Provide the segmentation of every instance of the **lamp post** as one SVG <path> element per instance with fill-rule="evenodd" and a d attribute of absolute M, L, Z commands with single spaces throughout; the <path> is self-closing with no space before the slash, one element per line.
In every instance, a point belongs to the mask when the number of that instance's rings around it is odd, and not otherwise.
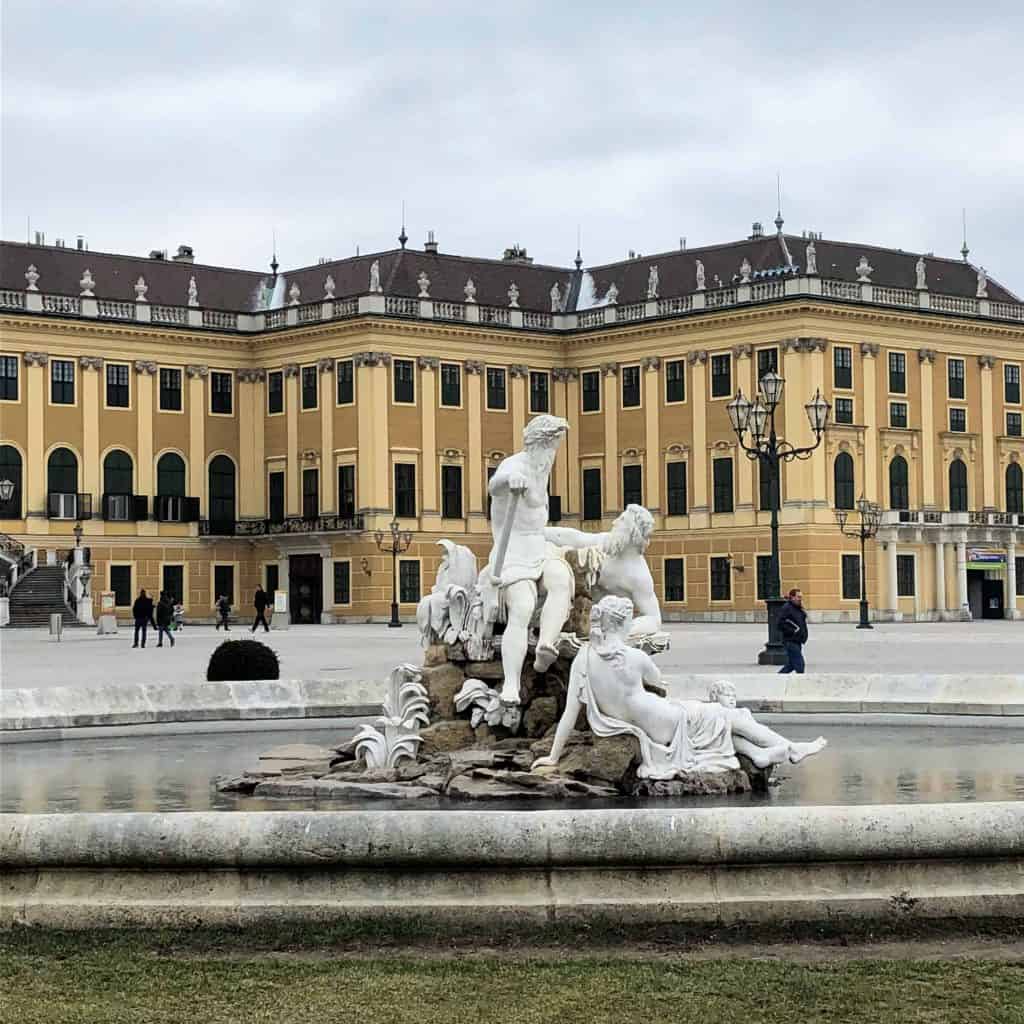
<path fill-rule="evenodd" d="M 80 547 L 82 537 L 84 532 L 80 521 L 75 524 L 72 531 L 75 538 L 75 546 L 76 548 Z"/>
<path fill-rule="evenodd" d="M 810 401 L 804 406 L 815 440 L 812 446 L 798 447 L 776 435 L 775 415 L 783 395 L 785 381 L 777 372 L 769 371 L 760 379 L 759 392 L 754 401 L 749 401 L 739 389 L 727 408 L 731 424 L 742 449 L 749 459 L 758 461 L 762 473 L 768 473 L 771 499 L 771 553 L 766 606 L 768 622 L 768 642 L 758 656 L 758 664 L 784 664 L 786 660 L 784 647 L 777 626 L 778 613 L 781 607 L 778 516 L 780 467 L 782 462 L 807 459 L 820 444 L 827 426 L 831 407 L 818 390 Z"/>
<path fill-rule="evenodd" d="M 857 530 L 847 530 L 847 522 L 850 510 L 837 508 L 833 511 L 842 535 L 860 539 L 860 592 L 858 629 L 872 629 L 873 627 L 869 620 L 869 612 L 866 587 L 866 574 L 865 545 L 867 540 L 875 537 L 879 527 L 882 513 L 881 506 L 862 497 L 856 502 L 856 509 L 860 517 Z"/>
<path fill-rule="evenodd" d="M 389 525 L 389 532 L 379 530 L 375 531 L 374 537 L 376 545 L 381 552 L 392 554 L 392 591 L 391 618 L 388 624 L 390 628 L 397 628 L 402 626 L 398 612 L 397 573 L 397 558 L 398 554 L 408 549 L 412 540 L 412 532 L 407 530 L 401 530 L 399 522 L 395 518 Z"/>

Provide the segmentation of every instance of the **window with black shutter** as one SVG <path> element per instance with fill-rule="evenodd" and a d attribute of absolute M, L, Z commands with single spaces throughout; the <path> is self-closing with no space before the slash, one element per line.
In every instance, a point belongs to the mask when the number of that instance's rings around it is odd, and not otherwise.
<path fill-rule="evenodd" d="M 854 421 L 854 400 L 850 398 L 835 397 L 834 402 L 834 410 L 835 422 L 839 424 L 852 424 Z"/>
<path fill-rule="evenodd" d="M 906 460 L 901 456 L 897 455 L 890 461 L 889 472 L 890 508 L 894 510 L 909 510 L 909 493 L 908 466 Z"/>
<path fill-rule="evenodd" d="M 768 348 L 757 350 L 757 381 L 760 382 L 763 377 L 770 372 L 774 373 L 778 373 L 778 348 Z"/>
<path fill-rule="evenodd" d="M 915 559 L 913 555 L 897 555 L 897 596 L 902 597 L 915 597 Z"/>
<path fill-rule="evenodd" d="M 854 493 L 855 489 L 854 474 L 854 464 L 852 456 L 846 452 L 840 452 L 836 457 L 834 464 L 834 478 L 835 508 L 840 509 L 853 509 L 855 504 Z"/>
<path fill-rule="evenodd" d="M 339 515 L 347 517 L 355 516 L 356 510 L 356 468 L 354 464 L 338 466 L 338 507 Z"/>
<path fill-rule="evenodd" d="M 454 363 L 441 363 L 440 368 L 440 381 L 441 387 L 440 404 L 445 407 L 461 407 L 461 365 Z"/>
<path fill-rule="evenodd" d="M 1004 367 L 1004 399 L 1006 403 L 1019 404 L 1021 400 L 1021 369 L 1019 365 L 1007 364 Z"/>
<path fill-rule="evenodd" d="M 733 460 L 729 458 L 718 458 L 713 460 L 713 512 L 718 513 L 731 513 L 734 509 L 733 484 Z"/>
<path fill-rule="evenodd" d="M 685 559 L 680 558 L 667 558 L 664 563 L 665 581 L 665 600 L 669 602 L 685 602 Z"/>
<path fill-rule="evenodd" d="M 687 472 L 687 464 L 683 462 L 672 462 L 667 464 L 667 515 L 688 515 Z"/>
<path fill-rule="evenodd" d="M 1017 556 L 1015 560 L 1016 574 L 1016 596 L 1024 596 L 1024 556 Z"/>
<path fill-rule="evenodd" d="M 642 469 L 641 465 L 627 465 L 622 468 L 623 496 L 623 507 L 633 504 L 638 505 L 643 505 Z"/>
<path fill-rule="evenodd" d="M 277 563 L 270 563 L 265 566 L 265 581 L 264 590 L 273 598 L 274 594 L 279 587 L 280 568 Z"/>
<path fill-rule="evenodd" d="M 131 458 L 127 453 L 119 450 L 113 450 L 106 455 L 103 462 L 103 518 L 112 521 L 128 521 L 133 518 L 132 494 L 133 490 L 133 466 Z"/>
<path fill-rule="evenodd" d="M 908 417 L 907 413 L 908 409 L 907 403 L 901 402 L 892 402 L 890 405 L 890 426 L 896 428 L 906 428 L 908 424 Z"/>
<path fill-rule="evenodd" d="M 507 410 L 506 372 L 503 368 L 488 367 L 486 371 L 486 402 L 488 410 L 499 411 Z"/>
<path fill-rule="evenodd" d="M 952 399 L 963 399 L 965 395 L 965 360 L 951 358 L 947 362 L 948 397 Z"/>
<path fill-rule="evenodd" d="M 128 408 L 130 403 L 129 392 L 129 367 L 124 364 L 107 363 L 105 368 L 106 378 L 106 406 L 114 408 Z"/>
<path fill-rule="evenodd" d="M 19 393 L 18 383 L 19 379 L 19 366 L 17 358 L 12 356 L 0 356 L 0 400 L 7 401 L 17 401 Z"/>
<path fill-rule="evenodd" d="M 214 568 L 214 581 L 215 599 L 225 595 L 231 604 L 235 605 L 235 573 L 233 565 L 216 564 Z"/>
<path fill-rule="evenodd" d="M 549 374 L 545 372 L 530 371 L 530 412 L 537 414 L 549 412 Z"/>
<path fill-rule="evenodd" d="M 842 554 L 842 599 L 847 600 L 860 600 L 860 556 L 856 554 Z"/>
<path fill-rule="evenodd" d="M 399 560 L 399 599 L 402 604 L 417 604 L 421 598 L 420 573 L 420 563 L 416 560 Z"/>
<path fill-rule="evenodd" d="M 454 465 L 443 465 L 442 470 L 442 517 L 448 519 L 462 519 L 462 467 Z"/>
<path fill-rule="evenodd" d="M 394 359 L 393 364 L 393 371 L 394 403 L 411 404 L 415 402 L 414 361 L 405 359 Z"/>
<path fill-rule="evenodd" d="M 756 599 L 760 601 L 768 600 L 773 588 L 771 570 L 772 560 L 770 555 L 756 555 Z"/>
<path fill-rule="evenodd" d="M 1018 437 L 1022 436 L 1022 413 L 1007 412 L 1006 417 L 1006 432 L 1007 436 Z"/>
<path fill-rule="evenodd" d="M 951 408 L 949 411 L 949 428 L 951 432 L 966 432 L 967 423 L 966 422 L 966 409 L 960 408 Z"/>
<path fill-rule="evenodd" d="M 889 393 L 906 394 L 906 357 L 904 353 L 890 352 L 888 356 L 889 380 Z"/>
<path fill-rule="evenodd" d="M 302 470 L 302 515 L 304 520 L 316 520 L 319 515 L 319 469 L 312 468 Z"/>
<path fill-rule="evenodd" d="M 951 512 L 968 512 L 968 480 L 966 464 L 960 459 L 955 459 L 950 463 L 949 472 L 949 508 Z"/>
<path fill-rule="evenodd" d="M 268 517 L 272 523 L 283 523 L 285 519 L 285 471 L 275 471 L 268 474 Z"/>
<path fill-rule="evenodd" d="M 833 355 L 834 387 L 838 389 L 852 389 L 852 349 L 848 347 L 834 347 Z"/>
<path fill-rule="evenodd" d="M 267 410 L 269 415 L 284 413 L 284 384 L 282 371 L 270 371 L 267 375 Z"/>
<path fill-rule="evenodd" d="M 337 400 L 337 404 L 342 405 L 352 404 L 354 400 L 354 364 L 352 360 L 339 360 L 336 365 Z"/>
<path fill-rule="evenodd" d="M 395 463 L 394 468 L 394 490 L 395 512 L 396 517 L 409 518 L 416 516 L 416 465 L 409 463 Z"/>
<path fill-rule="evenodd" d="M 314 366 L 305 366 L 301 368 L 301 407 L 303 411 L 315 410 L 318 406 L 318 368 Z"/>
<path fill-rule="evenodd" d="M 211 372 L 210 376 L 211 384 L 211 411 L 216 414 L 230 415 L 233 410 L 233 387 L 232 374 L 225 372 Z"/>
<path fill-rule="evenodd" d="M 641 405 L 640 366 L 624 366 L 621 370 L 622 404 L 623 408 L 635 408 Z"/>
<path fill-rule="evenodd" d="M 347 560 L 334 562 L 334 587 L 333 604 L 338 605 L 347 605 L 351 603 L 351 563 Z"/>
<path fill-rule="evenodd" d="M 683 360 L 674 360 L 665 363 L 666 381 L 666 403 L 685 402 L 685 364 Z"/>
<path fill-rule="evenodd" d="M 731 355 L 725 354 L 711 356 L 711 394 L 713 398 L 730 396 L 732 391 L 731 370 Z"/>
<path fill-rule="evenodd" d="M 1008 513 L 1020 515 L 1024 514 L 1024 471 L 1019 463 L 1010 463 L 1007 467 L 1005 475 L 1006 501 L 1006 509 Z"/>
<path fill-rule="evenodd" d="M 711 557 L 710 562 L 710 588 L 712 601 L 731 601 L 731 577 L 730 560 L 726 557 Z"/>
<path fill-rule="evenodd" d="M 601 405 L 601 380 L 599 371 L 584 371 L 581 376 L 582 412 L 587 413 L 600 411 Z"/>
<path fill-rule="evenodd" d="M 583 519 L 589 521 L 600 520 L 602 516 L 602 502 L 601 469 L 596 467 L 583 469 Z"/>
<path fill-rule="evenodd" d="M 182 602 L 184 597 L 184 566 L 180 564 L 163 564 L 162 569 L 161 589 L 176 603 Z"/>
<path fill-rule="evenodd" d="M 132 574 L 132 566 L 110 564 L 109 569 L 109 578 L 110 590 L 114 593 L 115 607 L 130 608 L 133 603 Z"/>
<path fill-rule="evenodd" d="M 75 366 L 71 360 L 54 359 L 50 360 L 51 379 L 51 404 L 58 404 L 73 405 L 75 401 Z"/>
<path fill-rule="evenodd" d="M 173 368 L 161 368 L 159 372 L 159 411 L 171 411 L 175 412 L 182 411 L 182 370 Z"/>

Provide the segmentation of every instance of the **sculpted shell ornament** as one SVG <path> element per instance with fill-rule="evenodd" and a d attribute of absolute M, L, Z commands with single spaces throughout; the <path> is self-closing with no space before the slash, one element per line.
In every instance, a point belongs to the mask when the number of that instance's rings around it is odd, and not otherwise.
<path fill-rule="evenodd" d="M 406 662 L 393 670 L 389 678 L 388 692 L 383 705 L 384 715 L 377 720 L 383 728 L 383 732 L 373 726 L 364 726 L 355 734 L 354 754 L 370 769 L 393 768 L 406 759 L 416 760 L 421 739 L 419 733 L 420 727 L 429 724 L 429 701 L 419 668 Z"/>

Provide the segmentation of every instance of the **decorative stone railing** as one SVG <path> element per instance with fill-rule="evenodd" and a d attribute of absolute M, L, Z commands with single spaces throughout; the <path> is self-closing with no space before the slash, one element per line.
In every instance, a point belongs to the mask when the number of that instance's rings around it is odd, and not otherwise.
<path fill-rule="evenodd" d="M 971 526 L 994 527 L 1024 527 L 1024 515 L 1016 513 L 985 511 L 957 512 L 930 509 L 932 510 L 883 510 L 881 522 L 882 526 L 909 526 L 962 527 Z"/>
<path fill-rule="evenodd" d="M 641 302 L 595 307 L 574 312 L 557 313 L 420 298 L 374 294 L 338 299 L 327 298 L 301 305 L 251 312 L 240 312 L 36 292 L 0 290 L 0 309 L 216 329 L 247 333 L 309 325 L 330 320 L 372 314 L 429 320 L 433 319 L 541 331 L 586 330 L 653 319 L 688 315 L 757 303 L 805 296 L 871 305 L 926 310 L 960 316 L 1024 322 L 1024 304 L 933 293 L 926 289 L 902 288 L 808 276 L 789 275 Z"/>

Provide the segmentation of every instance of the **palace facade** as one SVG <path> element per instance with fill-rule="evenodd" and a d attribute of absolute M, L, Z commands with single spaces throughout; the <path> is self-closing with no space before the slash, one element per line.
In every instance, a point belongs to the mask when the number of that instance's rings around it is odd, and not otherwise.
<path fill-rule="evenodd" d="M 375 538 L 395 518 L 412 543 L 397 559 L 397 594 L 405 618 L 432 584 L 444 536 L 469 545 L 484 559 L 489 548 L 487 474 L 519 444 L 525 422 L 541 411 L 564 416 L 572 427 L 551 476 L 551 518 L 587 529 L 604 530 L 628 502 L 648 506 L 657 521 L 649 558 L 667 619 L 751 619 L 764 616 L 772 488 L 738 444 L 726 407 L 738 389 L 750 396 L 769 369 L 786 379 L 776 426 L 794 445 L 814 443 L 803 406 L 820 390 L 832 407 L 831 424 L 811 458 L 784 466 L 780 490 L 782 586 L 800 586 L 815 619 L 854 619 L 860 594 L 860 544 L 840 533 L 833 514 L 862 496 L 884 508 L 879 535 L 867 546 L 867 590 L 876 619 L 1017 618 L 1024 593 L 1024 511 L 1021 370 L 1024 359 L 1024 304 L 969 262 L 786 234 L 780 229 L 724 245 L 639 257 L 598 268 L 539 266 L 518 247 L 491 261 L 443 254 L 431 238 L 423 250 L 399 249 L 283 272 L 261 273 L 199 264 L 189 248 L 142 258 L 43 244 L 0 244 L 0 524 L 8 565 L 18 545 L 59 562 L 73 545 L 76 523 L 93 569 L 93 601 L 109 590 L 125 615 L 138 588 L 174 591 L 192 618 L 210 618 L 220 592 L 247 609 L 257 584 L 288 593 L 292 622 L 384 619 L 392 599 L 392 559 Z"/>

